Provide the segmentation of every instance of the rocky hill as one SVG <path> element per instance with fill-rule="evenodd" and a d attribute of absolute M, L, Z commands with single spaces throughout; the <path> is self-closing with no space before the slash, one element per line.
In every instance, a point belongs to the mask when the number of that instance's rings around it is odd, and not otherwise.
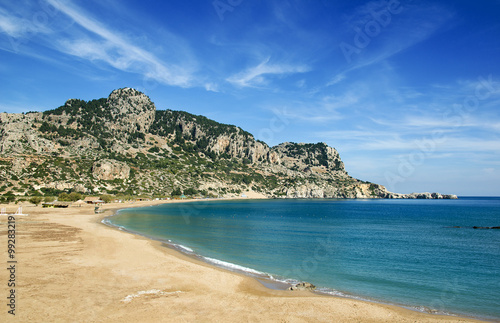
<path fill-rule="evenodd" d="M 166 196 L 180 192 L 192 195 L 213 196 L 234 196 L 246 191 L 254 191 L 270 197 L 305 198 L 455 198 L 455 196 L 428 193 L 407 195 L 388 192 L 383 186 L 358 180 L 349 176 L 337 151 L 323 143 L 310 144 L 286 142 L 272 148 L 262 141 L 256 140 L 253 135 L 236 126 L 222 124 L 204 117 L 180 111 L 157 110 L 151 99 L 139 91 L 129 88 L 114 90 L 107 98 L 89 101 L 71 99 L 59 108 L 50 111 L 19 114 L 0 113 L 0 176 L 2 184 L 0 193 L 4 196 L 56 195 L 63 192 L 79 192 L 87 194 L 116 194 L 158 196 Z"/>

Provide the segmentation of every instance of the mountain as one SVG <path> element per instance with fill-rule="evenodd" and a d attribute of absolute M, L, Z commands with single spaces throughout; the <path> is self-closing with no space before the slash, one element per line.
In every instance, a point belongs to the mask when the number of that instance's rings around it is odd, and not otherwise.
<path fill-rule="evenodd" d="M 124 88 L 113 91 L 108 98 L 88 101 L 70 99 L 63 105 L 53 110 L 20 114 L 0 113 L 0 177 L 2 184 L 0 193 L 5 196 L 55 195 L 72 191 L 88 194 L 101 194 L 163 196 L 182 193 L 192 195 L 215 196 L 235 196 L 247 191 L 258 192 L 269 197 L 306 198 L 457 198 L 453 195 L 429 194 L 400 194 L 388 192 L 383 186 L 358 180 L 349 176 L 337 151 L 324 143 L 283 143 L 272 148 L 237 126 L 222 124 L 204 117 L 181 111 L 158 110 L 148 96 L 134 89 Z"/>

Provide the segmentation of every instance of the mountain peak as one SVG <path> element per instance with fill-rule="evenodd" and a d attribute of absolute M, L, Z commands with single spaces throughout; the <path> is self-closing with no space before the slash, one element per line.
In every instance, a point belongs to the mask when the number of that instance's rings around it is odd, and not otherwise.
<path fill-rule="evenodd" d="M 133 88 L 127 87 L 123 87 L 125 88 L 121 88 L 113 90 L 109 96 L 134 96 L 145 95 L 145 94 Z"/>
<path fill-rule="evenodd" d="M 115 90 L 108 97 L 107 101 L 112 117 L 115 122 L 113 128 L 119 129 L 128 132 L 137 130 L 138 131 L 147 132 L 154 121 L 155 118 L 156 108 L 154 104 L 147 95 L 137 90 L 128 87 Z"/>

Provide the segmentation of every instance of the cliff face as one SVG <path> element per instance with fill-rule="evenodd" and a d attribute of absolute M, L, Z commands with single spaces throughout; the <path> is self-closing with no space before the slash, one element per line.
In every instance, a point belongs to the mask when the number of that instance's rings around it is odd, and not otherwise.
<path fill-rule="evenodd" d="M 218 123 L 205 117 L 193 115 L 182 111 L 158 111 L 146 95 L 133 89 L 123 88 L 112 92 L 108 98 L 89 101 L 70 99 L 62 106 L 51 111 L 22 114 L 0 114 L 0 176 L 4 184 L 0 189 L 0 193 L 17 195 L 52 194 L 69 190 L 121 194 L 167 195 L 178 189 L 204 195 L 220 196 L 237 195 L 244 191 L 254 190 L 270 197 L 307 198 L 452 198 L 456 197 L 436 193 L 406 195 L 389 192 L 382 186 L 357 180 L 349 176 L 337 151 L 323 143 L 310 144 L 286 142 L 274 147 L 270 147 L 239 127 Z"/>

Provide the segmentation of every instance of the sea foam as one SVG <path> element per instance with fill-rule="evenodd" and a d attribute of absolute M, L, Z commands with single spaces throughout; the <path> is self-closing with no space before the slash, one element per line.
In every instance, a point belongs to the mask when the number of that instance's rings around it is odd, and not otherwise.
<path fill-rule="evenodd" d="M 205 261 L 215 265 L 221 267 L 236 271 L 262 276 L 270 277 L 270 275 L 266 273 L 250 268 L 235 264 L 216 259 L 208 257 L 202 257 Z"/>
<path fill-rule="evenodd" d="M 195 253 L 194 250 L 188 247 L 178 244 L 172 244 L 174 247 L 180 249 L 185 252 L 191 253 Z M 171 242 L 171 240 L 167 240 L 170 242 Z"/>

